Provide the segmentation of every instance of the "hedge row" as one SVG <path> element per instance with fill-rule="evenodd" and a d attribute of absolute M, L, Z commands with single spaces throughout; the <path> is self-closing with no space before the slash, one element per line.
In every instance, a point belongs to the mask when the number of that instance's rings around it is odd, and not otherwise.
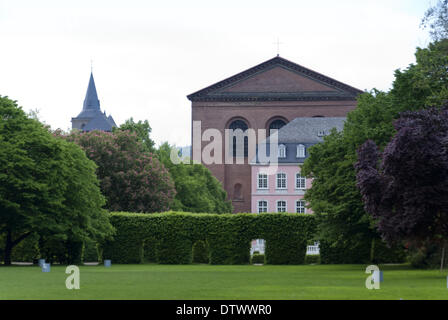
<path fill-rule="evenodd" d="M 373 249 L 372 246 L 372 240 L 368 239 L 357 241 L 348 241 L 345 246 L 337 245 L 323 239 L 319 243 L 320 251 L 320 259 L 322 264 L 353 264 L 376 263 L 374 264 L 383 263 L 402 263 L 406 261 L 406 254 L 403 247 L 398 247 L 388 248 L 386 244 L 380 239 L 376 239 L 373 244 Z"/>
<path fill-rule="evenodd" d="M 158 263 L 167 264 L 188 264 L 193 262 L 192 247 L 198 241 L 203 241 L 208 244 L 209 263 L 214 264 L 246 264 L 250 262 L 250 242 L 254 239 L 266 239 L 265 258 L 266 264 L 303 264 L 305 256 L 307 241 L 313 237 L 315 230 L 315 220 L 312 215 L 267 213 L 259 214 L 196 214 L 170 212 L 157 214 L 111 213 L 111 223 L 117 229 L 113 240 L 103 244 L 103 259 L 110 259 L 116 263 L 141 263 L 151 257 Z M 154 252 L 148 252 L 147 248 L 153 248 Z"/>

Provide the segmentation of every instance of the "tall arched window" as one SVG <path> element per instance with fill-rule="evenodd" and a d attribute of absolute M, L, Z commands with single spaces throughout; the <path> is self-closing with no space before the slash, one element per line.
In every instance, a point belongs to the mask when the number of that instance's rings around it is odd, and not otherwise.
<path fill-rule="evenodd" d="M 267 134 L 269 137 L 271 130 L 278 130 L 283 127 L 286 123 L 285 121 L 280 119 L 277 119 L 273 121 L 269 124 L 269 126 Z"/>
<path fill-rule="evenodd" d="M 244 135 L 243 142 L 244 140 L 244 157 L 248 157 L 248 138 L 247 133 L 248 125 L 242 120 L 235 120 L 229 125 L 229 129 L 234 130 L 235 130 L 239 129 L 243 131 Z M 234 158 L 237 154 L 237 151 L 236 153 L 238 140 L 235 135 L 232 135 L 233 146 L 232 155 Z"/>
<path fill-rule="evenodd" d="M 243 200 L 242 189 L 242 185 L 240 183 L 236 183 L 234 187 L 233 200 Z"/>

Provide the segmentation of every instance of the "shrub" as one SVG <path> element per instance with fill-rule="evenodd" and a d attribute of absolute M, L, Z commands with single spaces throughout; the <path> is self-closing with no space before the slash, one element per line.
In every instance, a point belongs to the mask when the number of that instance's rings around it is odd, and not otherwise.
<path fill-rule="evenodd" d="M 441 246 L 433 242 L 425 241 L 422 243 L 417 244 L 412 242 L 409 247 L 407 259 L 410 263 L 412 267 L 422 269 L 440 268 L 441 258 Z M 447 250 L 446 249 L 444 260 L 444 266 L 447 266 L 448 264 Z"/>
<path fill-rule="evenodd" d="M 251 258 L 251 264 L 264 264 L 265 262 L 265 256 L 264 254 L 260 254 L 254 253 Z"/>
<path fill-rule="evenodd" d="M 320 255 L 306 255 L 305 260 L 305 264 L 319 264 L 320 262 Z"/>
<path fill-rule="evenodd" d="M 336 244 L 326 240 L 320 240 L 319 248 L 320 247 L 321 264 L 353 264 L 376 263 L 400 263 L 405 261 L 405 255 L 404 248 L 398 247 L 388 248 L 384 242 L 376 238 L 373 243 L 373 257 L 372 254 L 372 240 L 366 238 L 365 240 L 353 241 L 342 244 Z"/>
<path fill-rule="evenodd" d="M 208 264 L 209 262 L 209 254 L 208 245 L 206 241 L 201 240 L 194 242 L 193 249 L 193 262 L 196 263 L 204 263 Z"/>
<path fill-rule="evenodd" d="M 131 213 L 112 213 L 110 219 L 116 230 L 115 240 L 105 242 L 103 246 L 103 259 L 110 259 L 116 263 L 140 263 L 144 261 L 144 247 L 145 239 L 151 237 L 155 239 L 156 262 L 170 264 L 184 264 L 192 262 L 192 244 L 205 239 L 209 247 L 209 260 L 211 264 L 250 264 L 250 240 L 260 238 L 266 240 L 265 261 L 269 264 L 303 264 L 305 255 L 307 241 L 314 236 L 315 224 L 315 219 L 313 215 L 268 213 L 262 214 L 199 214 L 168 212 L 148 215 Z"/>

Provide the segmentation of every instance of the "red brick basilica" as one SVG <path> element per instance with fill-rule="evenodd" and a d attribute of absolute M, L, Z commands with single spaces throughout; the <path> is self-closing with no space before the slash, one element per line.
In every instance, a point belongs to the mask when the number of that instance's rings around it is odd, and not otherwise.
<path fill-rule="evenodd" d="M 218 129 L 224 137 L 226 129 L 240 129 L 244 131 L 249 128 L 256 129 L 278 129 L 294 119 L 300 117 L 345 117 L 347 113 L 356 107 L 356 98 L 362 91 L 331 78 L 280 57 L 276 57 L 189 95 L 188 99 L 192 102 L 192 122 L 201 121 L 201 137 L 205 129 Z M 223 185 L 234 207 L 234 212 L 251 212 L 251 170 L 246 152 L 244 164 L 205 164 Z M 192 138 L 192 150 L 201 150 L 209 143 Z M 225 147 L 223 143 L 223 155 Z"/>

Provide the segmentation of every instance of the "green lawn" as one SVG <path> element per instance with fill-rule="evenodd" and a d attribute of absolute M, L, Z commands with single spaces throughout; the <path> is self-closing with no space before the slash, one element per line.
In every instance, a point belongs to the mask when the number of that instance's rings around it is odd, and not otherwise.
<path fill-rule="evenodd" d="M 114 265 L 110 268 L 99 266 L 80 266 L 81 290 L 68 290 L 65 286 L 65 266 L 51 266 L 51 273 L 43 273 L 38 266 L 22 266 L 0 267 L 0 299 L 173 299 L 397 299 L 448 299 L 447 272 L 441 273 L 437 270 L 413 270 L 406 266 L 379 266 L 384 272 L 384 279 L 379 290 L 369 290 L 365 288 L 365 265 L 313 265 L 291 266 L 222 266 L 200 265 Z"/>

